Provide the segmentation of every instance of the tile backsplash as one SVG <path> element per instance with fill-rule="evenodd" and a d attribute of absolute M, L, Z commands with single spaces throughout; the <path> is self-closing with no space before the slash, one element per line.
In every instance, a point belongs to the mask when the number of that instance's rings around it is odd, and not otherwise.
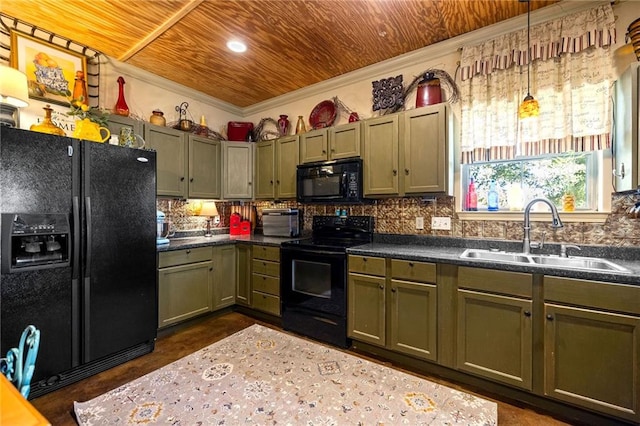
<path fill-rule="evenodd" d="M 444 236 L 512 240 L 523 240 L 522 220 L 514 221 L 507 220 L 503 221 L 461 220 L 455 213 L 454 197 L 444 196 L 426 200 L 418 197 L 379 199 L 370 204 L 337 206 L 333 205 L 298 204 L 295 200 L 278 203 L 264 201 L 246 202 L 242 203 L 221 201 L 216 203 L 220 216 L 220 222 L 214 226 L 221 229 L 228 228 L 230 214 L 234 211 L 250 211 L 246 207 L 255 207 L 257 211 L 257 229 L 261 228 L 262 209 L 274 207 L 285 208 L 301 208 L 304 212 L 304 230 L 310 230 L 313 215 L 333 215 L 337 207 L 346 209 L 349 215 L 369 215 L 375 217 L 375 229 L 376 233 L 415 235 L 440 235 Z M 640 220 L 628 217 L 627 212 L 640 198 L 637 194 L 612 194 L 612 210 L 604 223 L 565 223 L 565 227 L 556 230 L 550 227 L 550 222 L 534 222 L 531 231 L 531 240 L 539 240 L 545 231 L 547 241 L 595 245 L 640 247 Z M 179 231 L 189 231 L 204 230 L 206 226 L 206 217 L 196 216 L 199 204 L 193 201 L 158 199 L 157 206 L 173 223 L 174 228 Z M 432 216 L 451 216 L 451 230 L 447 231 L 430 229 Z M 424 217 L 424 230 L 415 230 L 415 219 L 418 215 Z"/>

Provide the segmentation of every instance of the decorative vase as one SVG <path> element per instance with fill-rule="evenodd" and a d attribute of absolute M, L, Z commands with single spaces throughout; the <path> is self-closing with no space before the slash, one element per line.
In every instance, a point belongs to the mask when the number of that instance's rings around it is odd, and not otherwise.
<path fill-rule="evenodd" d="M 348 122 L 351 123 L 356 122 L 360 120 L 359 116 L 357 112 L 353 112 L 349 114 Z"/>
<path fill-rule="evenodd" d="M 30 126 L 30 130 L 33 131 L 50 134 L 62 136 L 67 136 L 64 130 L 53 123 L 51 119 L 52 108 L 48 104 L 43 108 L 45 111 L 45 116 L 42 122 L 38 124 L 34 124 Z"/>
<path fill-rule="evenodd" d="M 286 136 L 288 133 L 289 129 L 289 125 L 290 123 L 287 115 L 280 115 L 280 117 L 277 121 L 278 129 L 280 136 Z"/>
<path fill-rule="evenodd" d="M 88 105 L 88 100 L 86 87 L 86 83 L 84 77 L 84 71 L 77 71 L 76 74 L 73 91 L 72 98 L 74 101 L 74 106 L 78 107 L 83 104 Z"/>
<path fill-rule="evenodd" d="M 110 138 L 111 134 L 108 128 L 99 126 L 97 123 L 93 122 L 87 118 L 81 120 L 77 120 L 75 123 L 75 129 L 73 133 L 73 138 L 88 140 L 96 142 L 104 142 Z M 104 132 L 105 136 L 102 135 Z"/>
<path fill-rule="evenodd" d="M 162 111 L 160 110 L 153 110 L 149 120 L 151 124 L 153 124 L 159 126 L 166 126 L 166 120 Z"/>
<path fill-rule="evenodd" d="M 124 96 L 124 88 L 125 80 L 121 75 L 117 80 L 119 87 L 119 93 L 117 101 L 115 106 L 114 113 L 118 115 L 124 116 L 128 116 L 130 112 Z"/>
<path fill-rule="evenodd" d="M 306 132 L 306 128 L 303 117 L 302 115 L 298 116 L 295 133 L 297 134 L 301 134 Z"/>
<path fill-rule="evenodd" d="M 440 81 L 433 73 L 427 72 L 424 76 L 423 80 L 419 82 L 416 99 L 416 107 L 420 107 L 437 104 L 442 102 L 442 97 Z"/>

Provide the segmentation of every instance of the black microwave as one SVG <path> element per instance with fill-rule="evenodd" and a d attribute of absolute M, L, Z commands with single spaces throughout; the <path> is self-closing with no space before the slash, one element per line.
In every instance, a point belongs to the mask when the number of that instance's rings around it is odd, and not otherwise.
<path fill-rule="evenodd" d="M 319 203 L 359 203 L 363 201 L 362 180 L 362 159 L 358 158 L 345 159 L 297 165 L 297 201 L 304 203 L 314 202 Z"/>

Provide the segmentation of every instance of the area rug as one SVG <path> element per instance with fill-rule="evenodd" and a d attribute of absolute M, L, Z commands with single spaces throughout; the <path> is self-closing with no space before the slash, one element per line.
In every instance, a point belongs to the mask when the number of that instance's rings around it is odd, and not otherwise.
<path fill-rule="evenodd" d="M 168 365 L 87 402 L 74 402 L 77 422 L 82 426 L 101 425 L 393 425 L 399 424 L 414 425 L 497 425 L 497 404 L 334 349 L 258 325 L 252 326 Z"/>

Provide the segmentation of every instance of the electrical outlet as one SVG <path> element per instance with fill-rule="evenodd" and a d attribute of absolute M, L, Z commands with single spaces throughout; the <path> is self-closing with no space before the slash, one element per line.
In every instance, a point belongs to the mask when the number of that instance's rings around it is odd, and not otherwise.
<path fill-rule="evenodd" d="M 424 218 L 422 217 L 416 217 L 416 229 L 419 230 L 423 230 L 424 228 Z"/>
<path fill-rule="evenodd" d="M 449 217 L 432 217 L 431 226 L 432 230 L 451 230 L 451 218 Z"/>

